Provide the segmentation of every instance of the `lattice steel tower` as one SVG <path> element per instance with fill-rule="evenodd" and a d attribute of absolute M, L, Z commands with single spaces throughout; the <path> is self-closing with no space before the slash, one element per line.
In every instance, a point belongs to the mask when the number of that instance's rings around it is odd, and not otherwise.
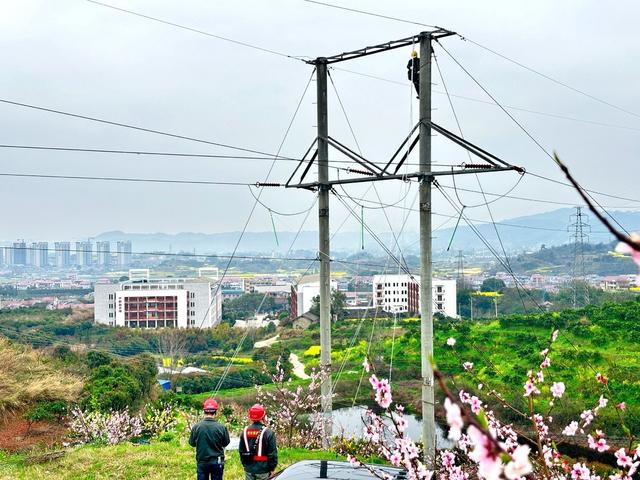
<path fill-rule="evenodd" d="M 589 243 L 589 235 L 591 228 L 587 215 L 582 212 L 582 207 L 578 206 L 575 214 L 570 215 L 570 223 L 567 230 L 570 234 L 571 241 L 573 248 L 573 260 L 571 272 L 571 285 L 573 293 L 573 308 L 583 307 L 589 303 L 589 294 L 585 271 L 585 253 L 584 249 L 585 243 Z"/>

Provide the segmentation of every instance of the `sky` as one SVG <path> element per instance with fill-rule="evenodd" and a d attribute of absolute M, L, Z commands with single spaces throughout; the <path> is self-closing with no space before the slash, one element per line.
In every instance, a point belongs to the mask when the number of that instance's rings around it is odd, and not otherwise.
<path fill-rule="evenodd" d="M 435 52 L 443 79 L 433 70 L 433 120 L 451 131 L 459 131 L 444 91 L 447 86 L 465 138 L 526 171 L 561 180 L 562 174 L 543 150 L 557 151 L 583 185 L 597 191 L 632 198 L 633 202 L 596 195 L 601 204 L 612 210 L 637 208 L 640 134 L 640 72 L 640 38 L 637 32 L 640 2 L 558 1 L 350 1 L 341 5 L 446 28 L 584 92 L 631 112 L 627 113 L 565 88 L 455 36 L 441 40 L 442 45 L 502 104 L 556 116 L 508 110 L 540 145 L 533 142 L 439 46 Z M 141 18 L 83 0 L 2 0 L 0 22 L 0 98 L 265 152 L 299 158 L 316 136 L 315 85 L 311 66 L 305 62 Z M 248 218 L 248 231 L 316 229 L 315 194 L 301 189 L 266 188 L 257 207 L 248 186 L 197 185 L 10 177 L 0 176 L 1 240 L 78 240 L 116 229 L 128 232 L 222 232 L 242 230 Z M 292 56 L 327 56 L 416 34 L 427 28 L 341 10 L 299 0 L 212 1 L 104 0 L 112 5 Z M 412 47 L 334 65 L 329 96 L 329 134 L 375 162 L 387 161 L 417 120 L 418 103 L 405 74 Z M 286 180 L 296 163 L 288 161 L 147 156 L 0 148 L 0 173 L 119 177 L 252 183 Z M 238 151 L 0 103 L 0 144 L 231 155 L 248 155 Z M 444 189 L 474 218 L 500 220 L 552 210 L 579 202 L 574 190 L 526 174 L 510 195 L 557 203 L 502 198 L 486 206 L 481 195 L 464 189 L 506 194 L 520 179 L 514 172 L 458 176 L 459 191 Z M 395 207 L 365 209 L 365 221 L 377 232 L 418 230 L 418 216 L 399 207 L 415 207 L 417 185 L 392 180 L 371 185 L 349 186 L 338 192 L 357 212 L 380 201 Z M 466 153 L 437 135 L 433 139 L 433 161 L 440 170 L 469 161 Z M 359 231 L 359 220 L 331 197 L 332 231 Z M 434 192 L 433 211 L 453 215 L 454 209 L 441 194 Z M 332 151 L 329 158 L 342 167 L 344 158 Z M 449 177 L 439 180 L 444 187 L 454 185 Z"/>

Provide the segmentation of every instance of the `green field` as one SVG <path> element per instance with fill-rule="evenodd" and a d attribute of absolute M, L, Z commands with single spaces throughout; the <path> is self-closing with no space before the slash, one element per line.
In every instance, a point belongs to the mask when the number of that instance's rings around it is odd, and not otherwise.
<path fill-rule="evenodd" d="M 58 459 L 42 463 L 31 463 L 29 457 L 22 455 L 8 455 L 0 452 L 0 479 L 31 480 L 133 480 L 137 479 L 154 480 L 190 480 L 195 478 L 195 463 L 194 450 L 183 441 L 174 440 L 170 442 L 153 441 L 149 444 L 141 445 L 126 443 L 111 447 L 101 446 L 85 446 L 66 450 L 64 456 Z M 320 451 L 311 451 L 303 449 L 279 449 L 279 469 L 294 462 L 305 459 L 343 459 L 333 453 Z M 228 455 L 224 478 L 231 480 L 245 479 L 237 452 L 233 451 Z"/>

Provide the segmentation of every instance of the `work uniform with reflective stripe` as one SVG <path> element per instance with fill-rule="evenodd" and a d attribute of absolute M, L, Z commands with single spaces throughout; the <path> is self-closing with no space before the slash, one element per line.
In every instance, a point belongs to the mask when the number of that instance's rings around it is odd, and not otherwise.
<path fill-rule="evenodd" d="M 240 452 L 255 452 L 252 463 L 244 466 L 245 472 L 249 475 L 253 474 L 257 477 L 268 473 L 274 471 L 278 463 L 276 439 L 274 432 L 259 422 L 255 422 L 244 429 L 240 440 L 239 449 Z"/>

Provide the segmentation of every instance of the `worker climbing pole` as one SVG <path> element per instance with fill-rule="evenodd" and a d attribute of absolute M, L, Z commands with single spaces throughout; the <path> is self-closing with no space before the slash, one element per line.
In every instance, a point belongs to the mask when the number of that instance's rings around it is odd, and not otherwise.
<path fill-rule="evenodd" d="M 413 82 L 417 94 L 417 98 L 419 98 L 420 90 L 420 59 L 417 53 L 414 49 L 411 54 L 411 57 L 407 65 L 407 71 L 408 79 Z"/>

